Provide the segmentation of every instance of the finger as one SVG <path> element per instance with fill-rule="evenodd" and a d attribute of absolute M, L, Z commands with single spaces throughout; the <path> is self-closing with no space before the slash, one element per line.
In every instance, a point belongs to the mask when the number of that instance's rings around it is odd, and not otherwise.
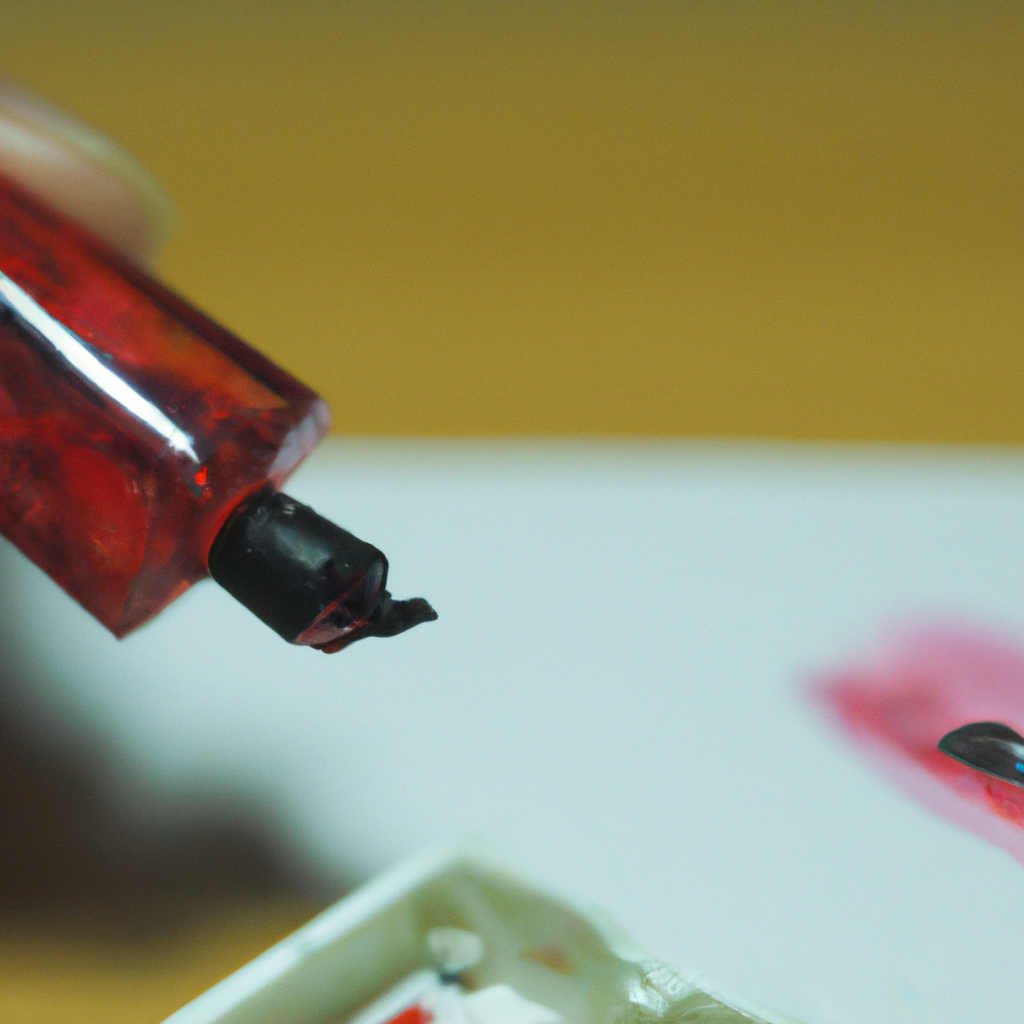
<path fill-rule="evenodd" d="M 100 133 L 7 80 L 0 78 L 0 171 L 56 209 L 71 217 L 141 265 L 151 265 L 173 229 L 174 213 L 172 201 L 156 180 L 133 158 Z"/>

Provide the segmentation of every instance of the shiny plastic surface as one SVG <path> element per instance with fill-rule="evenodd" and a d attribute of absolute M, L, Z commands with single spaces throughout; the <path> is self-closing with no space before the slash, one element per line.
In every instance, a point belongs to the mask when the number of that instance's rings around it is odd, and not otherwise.
<path fill-rule="evenodd" d="M 240 500 L 268 482 L 279 485 L 326 432 L 330 419 L 324 402 L 310 390 L 84 231 L 0 177 L 0 531 L 119 637 L 142 624 L 207 572 L 207 554 L 217 531 Z"/>
<path fill-rule="evenodd" d="M 352 1024 L 354 1015 L 411 974 L 435 964 L 429 933 L 454 928 L 468 931 L 481 943 L 482 957 L 459 976 L 471 993 L 494 985 L 509 985 L 516 993 L 555 1012 L 564 1024 L 769 1024 L 770 1019 L 710 993 L 704 984 L 684 979 L 644 953 L 602 915 L 588 915 L 477 857 L 427 857 L 402 864 L 352 893 L 172 1015 L 163 1024 Z"/>

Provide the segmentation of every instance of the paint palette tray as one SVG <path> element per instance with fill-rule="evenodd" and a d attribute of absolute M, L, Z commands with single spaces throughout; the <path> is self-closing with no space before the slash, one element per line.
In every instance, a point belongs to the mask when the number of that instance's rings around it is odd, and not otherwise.
<path fill-rule="evenodd" d="M 424 859 L 402 866 L 356 891 L 170 1017 L 164 1024 L 654 1024 L 684 1021 L 688 1024 L 768 1024 L 770 1018 L 739 1008 L 641 954 L 614 927 L 533 888 L 500 869 L 471 857 Z"/>

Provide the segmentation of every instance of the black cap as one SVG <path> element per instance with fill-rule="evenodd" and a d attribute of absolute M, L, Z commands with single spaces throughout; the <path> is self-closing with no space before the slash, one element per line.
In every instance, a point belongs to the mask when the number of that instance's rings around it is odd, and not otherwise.
<path fill-rule="evenodd" d="M 394 602 L 385 588 L 389 563 L 381 551 L 344 530 L 310 508 L 267 486 L 240 503 L 219 532 L 209 552 L 209 568 L 213 579 L 286 640 L 332 653 L 365 636 L 393 636 L 423 622 L 437 619 L 437 614 L 423 598 Z"/>

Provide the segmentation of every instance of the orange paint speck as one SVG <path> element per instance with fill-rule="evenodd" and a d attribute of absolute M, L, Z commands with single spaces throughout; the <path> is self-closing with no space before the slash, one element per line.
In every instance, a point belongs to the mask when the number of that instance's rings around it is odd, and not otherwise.
<path fill-rule="evenodd" d="M 50 358 L 52 342 L 6 302 L 0 324 L 0 531 L 116 635 L 122 637 L 155 616 L 182 589 L 207 576 L 207 552 L 226 517 L 248 495 L 266 484 L 271 468 L 278 484 L 327 428 L 322 402 L 305 387 L 58 214 L 43 207 L 0 174 L 0 269 L 22 301 L 34 304 L 87 344 L 88 358 L 106 366 L 123 390 L 108 391 L 105 377 L 92 378 L 68 362 Z M 143 419 L 126 394 L 141 396 L 205 453 L 204 465 L 171 441 L 158 420 Z"/>
<path fill-rule="evenodd" d="M 430 1024 L 434 1019 L 433 1015 L 423 1007 L 419 1005 L 415 1005 L 403 1011 L 390 1020 L 387 1024 Z"/>
<path fill-rule="evenodd" d="M 556 945 L 547 945 L 523 951 L 522 956 L 526 959 L 539 963 L 561 974 L 570 975 L 574 973 L 572 965 L 564 949 Z"/>

